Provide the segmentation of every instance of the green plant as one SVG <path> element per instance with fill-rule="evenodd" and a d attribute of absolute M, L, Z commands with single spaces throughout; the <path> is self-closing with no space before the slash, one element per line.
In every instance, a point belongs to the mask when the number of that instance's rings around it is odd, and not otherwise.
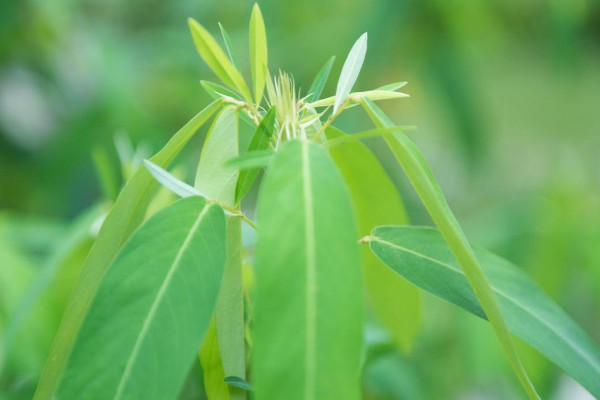
<path fill-rule="evenodd" d="M 591 339 L 523 274 L 497 257 L 471 247 L 449 207 L 424 157 L 408 136 L 385 115 L 373 101 L 408 97 L 397 90 L 405 83 L 395 83 L 371 91 L 351 92 L 368 49 L 366 33 L 357 40 L 345 61 L 334 97 L 320 98 L 334 59 L 327 61 L 306 94 L 297 93 L 293 79 L 283 71 L 273 76 L 268 73 L 266 35 L 260 9 L 254 6 L 250 26 L 251 91 L 240 72 L 234 50 L 225 30 L 221 26 L 226 52 L 200 24 L 190 19 L 190 30 L 199 53 L 225 86 L 203 80 L 201 85 L 216 99 L 175 134 L 162 150 L 137 169 L 120 192 L 95 241 L 68 306 L 36 392 L 35 399 L 176 399 L 195 358 L 202 364 L 204 389 L 209 399 L 243 399 L 250 390 L 255 399 L 360 399 L 364 288 L 372 311 L 400 349 L 408 349 L 418 331 L 420 314 L 417 288 L 407 281 L 490 321 L 518 378 L 530 398 L 538 398 L 513 345 L 510 331 L 547 356 L 595 395 L 600 397 L 600 352 Z M 360 139 L 381 136 L 397 159 L 439 229 L 410 227 L 398 192 L 375 157 Z M 197 130 L 216 114 L 200 155 L 194 187 L 182 182 L 166 171 Z M 361 105 L 376 126 L 371 130 L 348 135 L 332 125 L 342 112 Z M 182 198 L 152 215 L 146 212 L 160 182 Z M 256 211 L 256 225 L 242 209 L 242 202 L 264 168 Z M 254 259 L 242 248 L 242 221 L 257 232 Z M 249 138 L 241 135 L 250 126 L 253 133 Z"/>

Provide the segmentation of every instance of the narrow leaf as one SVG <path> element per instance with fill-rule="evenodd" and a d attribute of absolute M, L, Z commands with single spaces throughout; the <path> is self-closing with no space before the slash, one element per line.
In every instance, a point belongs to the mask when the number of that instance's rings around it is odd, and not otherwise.
<path fill-rule="evenodd" d="M 595 342 L 523 272 L 509 262 L 481 248 L 475 248 L 475 253 L 484 271 L 497 298 L 509 330 L 550 359 L 579 382 L 595 396 L 600 398 L 600 350 Z M 443 238 L 437 230 L 425 227 L 380 227 L 373 230 L 370 245 L 375 254 L 395 271 L 416 285 L 482 318 L 487 318 L 463 271 Z"/>
<path fill-rule="evenodd" d="M 325 151 L 317 143 L 294 141 L 285 142 L 265 176 L 259 197 L 257 212 L 259 230 L 256 251 L 255 280 L 255 320 L 253 326 L 253 387 L 256 400 L 286 399 L 290 400 L 319 399 L 337 399 L 356 400 L 360 398 L 360 366 L 363 298 L 359 254 L 356 238 L 358 234 L 354 219 L 350 197 L 339 172 Z"/>
<path fill-rule="evenodd" d="M 404 98 L 409 97 L 409 95 L 405 93 L 388 90 L 377 89 L 368 91 L 350 93 L 348 96 L 352 102 L 359 103 L 361 99 L 366 98 L 374 101 L 391 99 Z M 312 107 L 325 107 L 330 106 L 336 102 L 337 98 L 336 96 L 332 96 L 324 99 L 319 100 L 311 104 Z"/>
<path fill-rule="evenodd" d="M 225 96 L 227 96 L 237 100 L 241 100 L 240 95 L 230 89 L 226 87 L 213 82 L 208 81 L 204 80 L 199 81 L 203 87 L 210 96 L 214 99 L 221 99 Z"/>
<path fill-rule="evenodd" d="M 382 128 L 377 128 L 365 131 L 350 134 L 338 135 L 328 135 L 328 139 L 325 145 L 330 148 L 341 145 L 346 143 L 360 141 L 358 140 L 382 136 L 397 131 L 403 132 L 404 131 L 415 129 L 415 126 L 394 126 L 390 127 Z M 333 127 L 334 131 L 338 129 Z"/>
<path fill-rule="evenodd" d="M 240 169 L 238 170 L 242 171 L 250 169 L 259 169 L 264 167 L 268 165 L 272 160 L 274 155 L 274 151 L 270 150 L 261 150 L 247 153 L 229 160 L 225 164 L 226 167 Z"/>
<path fill-rule="evenodd" d="M 405 86 L 409 82 L 397 82 L 389 84 L 380 87 L 375 90 L 383 90 L 394 91 L 399 89 Z"/>
<path fill-rule="evenodd" d="M 264 117 L 254 133 L 246 153 L 242 156 L 246 156 L 246 161 L 249 160 L 248 155 L 256 156 L 256 152 L 264 152 L 269 146 L 271 138 L 273 134 L 276 112 L 275 107 L 271 107 Z M 257 177 L 259 172 L 259 168 L 248 168 L 248 163 L 246 163 L 243 170 L 240 166 L 238 156 L 238 166 L 241 170 L 236 184 L 235 197 L 235 203 L 238 204 L 250 189 Z M 256 161 L 257 157 L 252 159 Z"/>
<path fill-rule="evenodd" d="M 219 26 L 223 40 L 224 40 L 225 45 L 229 58 L 233 65 L 235 69 L 240 70 L 240 69 L 236 53 L 235 52 L 233 45 L 228 34 L 222 24 L 219 22 Z"/>
<path fill-rule="evenodd" d="M 537 394 L 520 360 L 499 307 L 498 302 L 465 235 L 450 208 L 432 172 L 423 155 L 412 141 L 403 132 L 393 132 L 385 137 L 388 145 L 401 165 L 433 220 L 438 227 L 459 262 L 484 309 L 513 369 L 526 392 L 531 399 L 540 399 Z M 389 126 L 389 119 L 379 117 L 383 113 L 373 102 L 367 99 L 363 99 L 363 104 L 376 126 L 381 127 Z"/>
<path fill-rule="evenodd" d="M 398 191 L 377 159 L 366 146 L 358 142 L 350 142 L 330 149 L 331 155 L 343 176 L 350 191 L 358 221 L 361 235 L 368 235 L 375 226 L 386 224 L 408 224 L 408 218 Z M 405 351 L 409 350 L 419 330 L 421 319 L 421 303 L 417 288 L 397 276 L 366 248 L 362 247 L 362 260 L 368 299 L 377 318 L 387 330 L 397 346 Z M 333 138 L 333 140 L 349 136 L 331 126 L 326 132 L 327 139 Z"/>
<path fill-rule="evenodd" d="M 151 198 L 158 184 L 144 166 L 141 166 L 124 187 L 104 222 L 86 260 L 83 270 L 66 309 L 59 329 L 36 391 L 34 399 L 44 400 L 52 398 L 59 383 L 63 378 L 64 367 L 79 333 L 79 329 L 91 301 L 95 294 L 102 277 L 123 243 L 142 221 Z M 216 100 L 199 113 L 175 134 L 162 150 L 150 159 L 154 163 L 164 168 L 168 166 L 198 129 L 209 119 L 222 103 Z"/>
<path fill-rule="evenodd" d="M 165 170 L 148 160 L 144 160 L 145 166 L 152 175 L 159 183 L 179 196 L 185 198 L 185 197 L 196 196 L 206 197 L 195 188 L 180 180 Z"/>
<path fill-rule="evenodd" d="M 332 68 L 333 64 L 335 60 L 335 56 L 332 56 L 318 72 L 307 93 L 308 97 L 306 98 L 306 102 L 310 103 L 314 102 L 318 100 L 326 83 Z"/>
<path fill-rule="evenodd" d="M 244 80 L 241 74 L 233 65 L 215 40 L 205 28 L 201 26 L 198 22 L 190 18 L 188 22 L 194 42 L 199 53 L 206 63 L 217 76 L 228 86 L 239 91 L 243 96 L 247 102 L 252 103 L 252 97 Z"/>
<path fill-rule="evenodd" d="M 252 391 L 252 388 L 250 384 L 245 380 L 239 377 L 235 376 L 229 376 L 224 379 L 225 382 L 231 386 L 237 387 L 246 391 Z"/>
<path fill-rule="evenodd" d="M 259 6 L 256 2 L 252 11 L 250 23 L 250 60 L 254 93 L 256 105 L 260 104 L 265 86 L 265 81 L 267 74 L 268 57 L 267 50 L 267 41 L 264 22 Z"/>
<path fill-rule="evenodd" d="M 155 214 L 134 233 L 105 274 L 83 322 L 56 396 L 60 399 L 108 399 L 119 400 L 136 398 L 164 400 L 175 399 L 193 362 L 197 350 L 207 329 L 216 301 L 225 262 L 225 218 L 221 209 L 198 196 L 180 200 Z"/>
<path fill-rule="evenodd" d="M 367 47 L 367 33 L 364 33 L 355 43 L 349 53 L 341 72 L 337 87 L 333 112 L 337 111 L 337 110 L 346 99 L 355 83 L 360 71 L 365 58 Z"/>

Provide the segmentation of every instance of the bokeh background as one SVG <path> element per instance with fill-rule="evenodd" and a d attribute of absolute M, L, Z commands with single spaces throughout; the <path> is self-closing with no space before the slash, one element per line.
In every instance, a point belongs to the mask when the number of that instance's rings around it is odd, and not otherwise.
<path fill-rule="evenodd" d="M 270 70 L 283 69 L 295 75 L 297 87 L 306 88 L 330 54 L 338 57 L 325 94 L 332 95 L 344 59 L 354 41 L 363 31 L 369 31 L 368 54 L 356 88 L 366 89 L 405 79 L 411 98 L 382 104 L 398 124 L 416 125 L 419 129 L 410 133 L 426 155 L 470 239 L 506 257 L 524 269 L 600 343 L 600 2 L 593 0 L 307 0 L 299 1 L 259 0 L 267 26 Z M 172 134 L 209 101 L 198 80 L 215 78 L 195 51 L 185 19 L 193 16 L 218 35 L 217 20 L 226 27 L 247 70 L 247 32 L 252 0 L 7 0 L 0 2 L 0 358 L 0 399 L 30 399 L 59 320 L 93 235 L 94 222 L 139 160 L 160 148 Z M 365 370 L 365 399 L 517 399 L 523 396 L 487 324 L 426 294 L 422 333 L 409 354 L 387 352 L 373 356 Z M 544 398 L 573 400 L 592 398 L 533 351 L 521 345 L 524 361 Z M 392 158 L 377 139 L 368 143 L 378 153 L 403 193 L 414 223 L 431 223 Z M 338 123 L 350 132 L 369 125 L 357 107 Z M 180 170 L 192 166 L 202 140 L 200 134 Z"/>

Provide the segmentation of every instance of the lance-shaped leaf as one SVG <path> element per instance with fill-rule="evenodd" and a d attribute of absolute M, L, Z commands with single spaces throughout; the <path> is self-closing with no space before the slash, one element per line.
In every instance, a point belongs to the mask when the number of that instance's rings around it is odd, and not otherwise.
<path fill-rule="evenodd" d="M 229 97 L 236 100 L 240 101 L 241 99 L 240 95 L 230 89 L 226 87 L 213 82 L 207 81 L 202 79 L 200 82 L 202 86 L 210 96 L 214 99 L 222 99 L 225 97 Z"/>
<path fill-rule="evenodd" d="M 430 215 L 442 234 L 464 271 L 469 283 L 476 294 L 521 384 L 531 399 L 540 399 L 537 394 L 520 360 L 495 296 L 467 239 L 442 192 L 440 187 L 424 157 L 417 147 L 404 133 L 397 131 L 385 136 L 386 142 L 405 172 Z M 362 104 L 377 127 L 393 126 L 392 122 L 385 115 L 372 101 L 363 98 Z"/>
<path fill-rule="evenodd" d="M 219 22 L 219 26 L 221 33 L 229 58 L 231 61 L 234 67 L 235 68 L 239 71 L 240 69 L 236 53 L 235 52 L 233 45 L 229 36 L 222 24 Z"/>
<path fill-rule="evenodd" d="M 264 89 L 268 65 L 267 41 L 264 22 L 260 9 L 257 3 L 253 6 L 250 23 L 250 61 L 255 101 L 257 105 L 260 104 Z"/>
<path fill-rule="evenodd" d="M 319 71 L 316 76 L 307 93 L 308 97 L 306 98 L 306 102 L 309 103 L 314 102 L 318 100 L 326 83 L 330 73 L 332 67 L 335 60 L 335 56 L 332 56 Z"/>
<path fill-rule="evenodd" d="M 259 230 L 256 251 L 255 280 L 255 315 L 253 338 L 253 385 L 256 400 L 279 399 L 342 399 L 355 400 L 360 397 L 359 380 L 363 302 L 359 252 L 356 238 L 358 234 L 348 191 L 339 172 L 326 152 L 314 142 L 289 141 L 278 151 L 265 176 L 259 197 L 257 212 Z"/>
<path fill-rule="evenodd" d="M 346 99 L 355 83 L 363 64 L 365 58 L 367 47 L 367 33 L 363 33 L 355 43 L 350 51 L 342 69 L 337 86 L 333 111 L 335 113 L 337 110 Z"/>
<path fill-rule="evenodd" d="M 475 252 L 497 298 L 509 330 L 546 356 L 578 381 L 596 397 L 600 397 L 600 350 L 590 337 L 523 272 L 509 262 L 481 248 L 475 248 Z M 487 318 L 465 275 L 439 231 L 425 227 L 378 227 L 372 233 L 370 244 L 373 252 L 396 272 L 423 289 L 464 309 L 482 318 Z"/>
<path fill-rule="evenodd" d="M 330 148 L 330 153 L 343 176 L 350 191 L 358 221 L 361 235 L 368 235 L 375 226 L 386 224 L 408 224 L 408 219 L 398 191 L 377 159 L 367 147 L 361 143 L 355 141 Z M 368 298 L 375 314 L 398 346 L 405 350 L 409 349 L 419 330 L 421 302 L 417 288 L 404 280 L 400 279 L 364 246 L 362 252 L 363 269 Z M 331 126 L 326 132 L 327 140 L 348 136 Z"/>
<path fill-rule="evenodd" d="M 366 98 L 374 101 L 383 100 L 403 98 L 409 97 L 409 95 L 401 92 L 397 92 L 390 90 L 377 89 L 368 91 L 350 93 L 347 97 L 349 97 L 352 102 L 357 103 L 361 101 L 361 99 Z M 311 104 L 312 107 L 325 107 L 333 105 L 337 100 L 337 96 L 334 96 L 319 100 Z"/>
<path fill-rule="evenodd" d="M 116 400 L 133 399 L 164 400 L 175 399 L 193 362 L 212 315 L 223 274 L 225 259 L 225 219 L 222 209 L 214 204 L 208 204 L 200 197 L 190 197 L 176 202 L 155 214 L 135 232 L 119 253 L 104 276 L 81 327 L 80 332 L 64 372 L 64 376 L 56 394 L 56 399 L 111 399 Z"/>
<path fill-rule="evenodd" d="M 83 270 L 66 309 L 59 329 L 36 391 L 34 399 L 46 400 L 52 398 L 58 384 L 62 378 L 65 364 L 70 355 L 74 343 L 77 337 L 81 323 L 103 275 L 124 242 L 143 220 L 147 207 L 158 184 L 145 167 L 141 166 L 124 187 L 104 222 L 86 260 Z M 199 113 L 175 134 L 162 150 L 149 160 L 163 168 L 166 168 L 194 134 L 213 114 L 222 103 L 216 100 Z"/>
<path fill-rule="evenodd" d="M 254 133 L 247 150 L 248 154 L 258 151 L 265 151 L 269 146 L 270 140 L 273 134 L 276 111 L 275 107 L 271 107 L 264 117 Z M 258 175 L 260 169 L 256 168 L 247 169 L 241 170 L 236 184 L 235 197 L 235 203 L 238 204 L 252 186 Z"/>
<path fill-rule="evenodd" d="M 247 102 L 252 103 L 252 97 L 242 76 L 238 70 L 234 67 L 232 63 L 215 40 L 206 29 L 193 19 L 189 18 L 188 22 L 196 48 L 203 59 L 215 74 L 228 86 L 239 91 L 243 96 Z"/>

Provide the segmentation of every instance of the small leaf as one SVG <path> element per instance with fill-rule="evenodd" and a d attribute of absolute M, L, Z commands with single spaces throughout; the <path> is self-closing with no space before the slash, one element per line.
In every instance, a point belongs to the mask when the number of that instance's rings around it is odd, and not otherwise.
<path fill-rule="evenodd" d="M 256 400 L 284 399 L 289 400 L 320 399 L 358 400 L 360 396 L 360 365 L 362 342 L 363 306 L 360 256 L 357 241 L 358 234 L 350 197 L 341 175 L 327 153 L 315 142 L 292 140 L 285 143 L 275 156 L 262 184 L 257 207 L 258 240 L 256 245 L 255 284 L 255 319 L 253 323 L 252 382 Z"/>
<path fill-rule="evenodd" d="M 235 68 L 239 71 L 240 69 L 237 57 L 233 47 L 233 45 L 228 34 L 222 24 L 219 22 L 219 26 L 223 40 L 224 40 L 225 46 L 230 60 Z"/>
<path fill-rule="evenodd" d="M 399 89 L 405 86 L 409 82 L 396 82 L 394 83 L 388 84 L 377 88 L 376 90 L 381 90 L 394 91 Z"/>
<path fill-rule="evenodd" d="M 239 163 L 240 159 L 237 159 L 237 167 L 241 170 L 236 184 L 235 199 L 235 203 L 238 204 L 252 186 L 259 172 L 258 168 L 253 168 L 249 169 L 248 162 L 251 159 L 255 162 L 257 159 L 254 153 L 268 149 L 273 133 L 276 113 L 275 107 L 271 107 L 265 115 L 253 135 L 246 154 L 242 155 L 242 157 L 246 156 L 246 164 Z M 248 158 L 248 155 L 251 155 L 255 158 Z"/>
<path fill-rule="evenodd" d="M 364 33 L 355 43 L 350 51 L 342 69 L 338 83 L 335 97 L 335 101 L 333 110 L 334 114 L 346 99 L 355 83 L 360 71 L 365 58 L 367 47 L 367 33 Z"/>
<path fill-rule="evenodd" d="M 252 391 L 252 388 L 249 382 L 248 383 L 245 379 L 235 376 L 229 376 L 224 379 L 224 383 L 225 382 L 231 386 L 237 387 L 247 391 Z"/>
<path fill-rule="evenodd" d="M 475 252 L 497 298 L 509 330 L 546 356 L 578 381 L 596 397 L 600 398 L 600 350 L 593 340 L 523 272 L 509 262 L 481 248 L 476 247 Z M 423 289 L 468 311 L 482 318 L 487 318 L 463 271 L 443 238 L 437 230 L 425 227 L 380 227 L 373 230 L 370 245 L 375 254 L 396 272 Z"/>
<path fill-rule="evenodd" d="M 144 160 L 145 166 L 155 179 L 162 185 L 174 193 L 181 197 L 199 196 L 207 198 L 195 188 L 180 180 L 165 170 L 148 160 Z"/>
<path fill-rule="evenodd" d="M 214 99 L 222 99 L 224 95 L 237 100 L 242 100 L 239 94 L 232 90 L 226 87 L 213 82 L 208 81 L 204 80 L 199 81 L 203 87 L 210 96 Z"/>
<path fill-rule="evenodd" d="M 383 100 L 402 98 L 411 97 L 405 93 L 386 90 L 377 89 L 368 91 L 350 93 L 348 96 L 353 103 L 358 103 L 364 98 L 366 98 L 374 101 Z M 311 104 L 312 107 L 322 107 L 331 106 L 336 100 L 336 96 L 331 97 L 319 100 Z"/>
<path fill-rule="evenodd" d="M 198 22 L 190 18 L 188 22 L 194 42 L 199 53 L 206 63 L 221 80 L 228 86 L 238 90 L 250 104 L 252 101 L 252 97 L 244 80 L 241 74 L 233 65 L 215 40 L 205 28 L 201 26 Z"/>
<path fill-rule="evenodd" d="M 229 168 L 235 168 L 241 171 L 251 169 L 259 169 L 264 167 L 268 165 L 271 161 L 275 153 L 271 150 L 261 150 L 259 151 L 253 151 L 231 159 L 226 162 L 225 166 Z"/>
<path fill-rule="evenodd" d="M 258 105 L 261 101 L 265 85 L 265 81 L 267 74 L 268 57 L 267 50 L 267 41 L 264 22 L 259 6 L 256 2 L 252 11 L 250 23 L 250 60 L 254 92 L 255 102 Z"/>
<path fill-rule="evenodd" d="M 56 395 L 60 399 L 124 399 L 171 400 L 176 398 L 208 327 L 216 302 L 225 264 L 225 219 L 221 208 L 198 197 L 191 197 L 176 202 L 155 214 L 138 229 L 119 253 L 103 277 L 85 318 Z"/>
<path fill-rule="evenodd" d="M 319 71 L 309 89 L 307 93 L 308 95 L 305 101 L 308 103 L 314 102 L 318 100 L 326 83 L 332 68 L 333 64 L 335 60 L 335 56 L 332 56 Z"/>

